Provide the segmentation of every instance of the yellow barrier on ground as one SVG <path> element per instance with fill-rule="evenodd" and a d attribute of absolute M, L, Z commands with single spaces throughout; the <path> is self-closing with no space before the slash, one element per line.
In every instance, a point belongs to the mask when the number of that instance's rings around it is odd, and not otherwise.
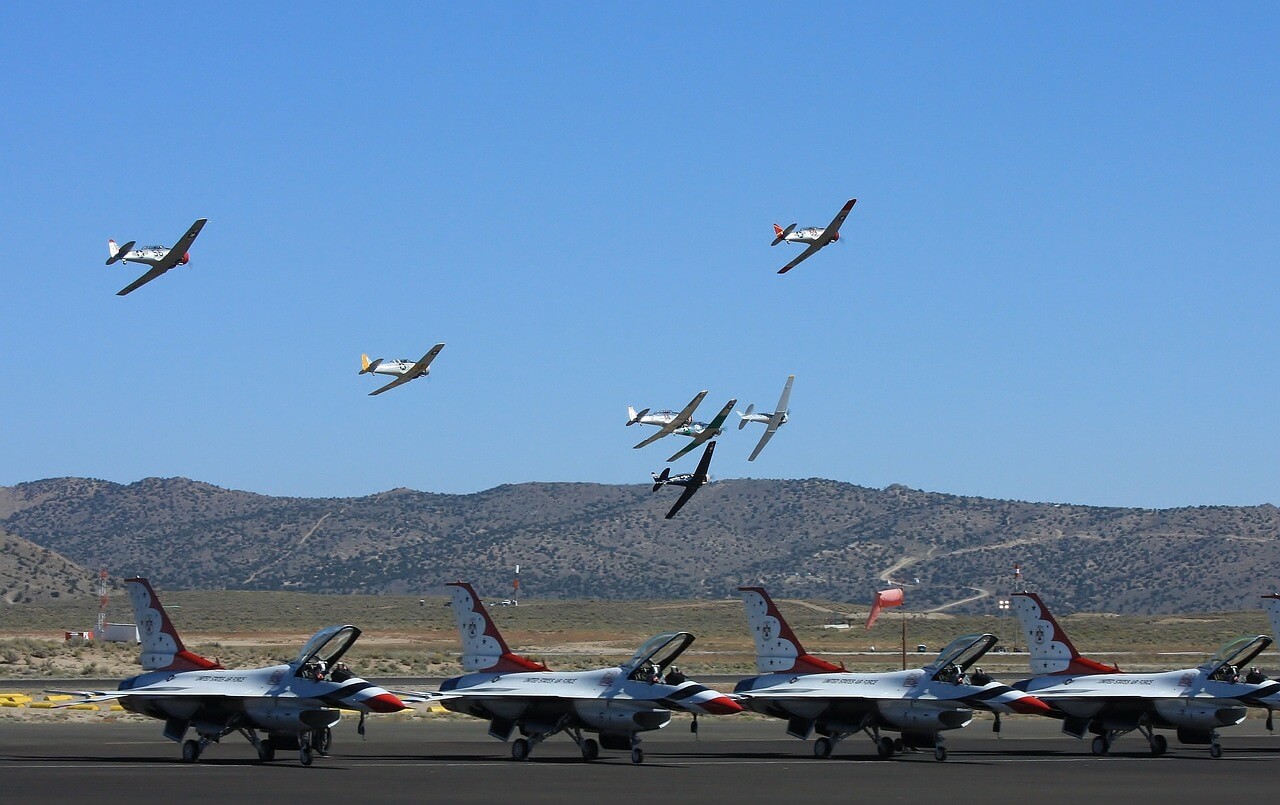
<path fill-rule="evenodd" d="M 108 709 L 109 711 L 116 712 L 123 712 L 124 710 L 123 706 L 116 703 L 112 703 Z"/>
<path fill-rule="evenodd" d="M 97 704 L 89 703 L 84 703 L 67 706 L 65 709 L 72 710 L 87 710 L 98 711 L 99 709 Z"/>
<path fill-rule="evenodd" d="M 48 694 L 45 698 L 46 701 L 53 702 L 69 701 L 75 698 L 73 695 L 65 694 Z"/>
<path fill-rule="evenodd" d="M 27 705 L 29 708 L 38 709 L 52 709 L 55 703 L 50 701 L 41 701 L 37 702 L 32 702 Z"/>

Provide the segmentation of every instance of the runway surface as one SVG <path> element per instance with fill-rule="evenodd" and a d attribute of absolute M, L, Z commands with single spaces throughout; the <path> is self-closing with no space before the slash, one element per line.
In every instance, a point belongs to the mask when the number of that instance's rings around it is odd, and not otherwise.
<path fill-rule="evenodd" d="M 536 747 L 531 761 L 511 761 L 508 746 L 487 737 L 483 721 L 420 719 L 408 723 L 371 720 L 366 741 L 357 736 L 354 720 L 345 720 L 335 729 L 333 754 L 302 768 L 294 752 L 279 752 L 275 763 L 260 765 L 251 746 L 237 735 L 207 749 L 199 764 L 182 763 L 179 746 L 160 737 L 161 723 L 0 723 L 0 802 L 240 802 L 273 799 L 347 804 L 373 802 L 643 802 L 652 805 L 687 802 L 770 802 L 869 799 L 881 802 L 987 803 L 1030 798 L 1036 803 L 1126 800 L 1141 802 L 1219 801 L 1272 795 L 1280 782 L 1280 737 L 1267 734 L 1258 720 L 1224 732 L 1224 757 L 1211 760 L 1205 747 L 1181 746 L 1171 739 L 1167 756 L 1150 758 L 1145 741 L 1133 733 L 1118 740 L 1114 756 L 1093 757 L 1086 742 L 1060 736 L 1053 722 L 1025 719 L 1009 722 L 998 740 L 985 722 L 948 735 L 949 760 L 937 763 L 929 750 L 877 760 L 868 739 L 859 735 L 840 743 L 832 760 L 815 760 L 809 743 L 786 737 L 781 722 L 762 720 L 703 720 L 700 740 L 693 739 L 684 720 L 644 737 L 645 764 L 633 766 L 625 753 L 604 751 L 596 763 L 583 763 L 574 743 L 560 735 Z"/>

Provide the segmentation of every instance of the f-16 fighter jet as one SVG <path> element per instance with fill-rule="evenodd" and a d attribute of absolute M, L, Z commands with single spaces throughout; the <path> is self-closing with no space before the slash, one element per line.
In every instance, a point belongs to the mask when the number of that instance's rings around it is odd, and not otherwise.
<path fill-rule="evenodd" d="M 749 461 L 753 462 L 781 425 L 786 424 L 789 418 L 787 408 L 794 379 L 794 375 L 789 375 L 780 398 L 774 412 L 768 413 L 754 413 L 754 405 L 749 405 L 745 413 L 740 413 L 739 430 L 743 429 L 748 422 L 758 422 L 766 425 L 766 430 L 749 457 Z"/>
<path fill-rule="evenodd" d="M 743 680 L 735 687 L 735 696 L 750 710 L 788 721 L 787 733 L 803 740 L 816 731 L 820 736 L 812 747 L 816 757 L 829 758 L 837 742 L 861 731 L 872 740 L 881 759 L 908 748 L 934 748 L 934 758 L 941 761 L 948 757 L 941 732 L 968 725 L 975 709 L 996 713 L 995 729 L 999 730 L 1001 713 L 1049 714 L 1050 708 L 1035 697 L 967 671 L 997 642 L 992 634 L 972 634 L 955 639 L 925 668 L 875 673 L 855 673 L 808 654 L 763 587 L 739 587 L 756 647 L 757 677 Z M 881 735 L 882 731 L 900 731 L 898 740 Z"/>
<path fill-rule="evenodd" d="M 709 482 L 709 468 L 716 442 L 712 441 L 707 446 L 697 468 L 694 473 L 671 475 L 669 468 L 664 468 L 661 474 L 651 473 L 654 483 L 652 491 L 656 492 L 664 485 L 671 485 L 684 487 L 683 493 L 665 516 L 665 519 L 671 519 L 703 485 Z"/>
<path fill-rule="evenodd" d="M 687 632 L 660 634 L 646 642 L 629 661 L 619 666 L 578 672 L 552 672 L 543 665 L 512 653 L 470 583 L 451 583 L 452 607 L 462 637 L 464 675 L 446 680 L 439 691 L 405 694 L 407 699 L 437 701 L 448 710 L 488 720 L 490 736 L 506 742 L 517 729 L 521 736 L 511 743 L 511 757 L 525 761 L 537 743 L 565 731 L 579 747 L 584 761 L 596 760 L 601 749 L 630 751 L 632 764 L 644 762 L 638 733 L 663 728 L 671 721 L 671 710 L 718 715 L 740 712 L 742 708 L 728 696 L 683 678 L 672 664 L 695 639 Z M 598 740 L 582 734 L 597 733 Z"/>
<path fill-rule="evenodd" d="M 64 702 L 60 706 L 117 699 L 126 710 L 165 721 L 164 737 L 181 744 L 183 761 L 196 762 L 207 746 L 236 731 L 252 742 L 262 763 L 273 760 L 277 749 L 298 750 L 301 765 L 311 766 L 315 754 L 327 755 L 331 744 L 331 729 L 341 718 L 340 708 L 361 712 L 361 733 L 365 714 L 396 712 L 407 708 L 396 695 L 353 675 L 338 661 L 362 633 L 352 625 L 328 626 L 311 638 L 291 663 L 257 669 L 231 670 L 187 650 L 155 593 L 144 577 L 126 580 L 140 637 L 142 674 L 122 681 L 116 691 L 71 691 L 85 698 Z M 197 738 L 183 740 L 193 728 Z"/>
<path fill-rule="evenodd" d="M 1147 739 L 1152 755 L 1160 756 L 1167 750 L 1167 739 L 1155 729 L 1175 729 L 1180 743 L 1208 745 L 1211 757 L 1221 757 L 1218 729 L 1239 724 L 1247 715 L 1247 706 L 1274 707 L 1280 683 L 1248 684 L 1236 669 L 1247 665 L 1273 642 L 1265 635 L 1240 637 L 1227 643 L 1211 659 L 1197 667 L 1153 673 L 1127 673 L 1081 656 L 1041 599 L 1035 593 L 1012 593 L 1013 606 L 1028 645 L 1033 677 L 1015 684 L 1019 689 L 1031 693 L 1052 707 L 1055 717 L 1063 719 L 1063 733 L 1079 738 L 1093 733 L 1092 750 L 1095 755 L 1107 755 L 1115 739 L 1136 729 Z"/>
<path fill-rule="evenodd" d="M 138 262 L 152 266 L 148 272 L 117 293 L 117 295 L 124 296 L 179 265 L 185 265 L 190 261 L 189 249 L 207 221 L 203 218 L 197 220 L 172 248 L 159 245 L 150 246 L 134 250 L 135 241 L 131 241 L 119 248 L 114 240 L 108 240 L 109 257 L 105 265 L 111 265 L 117 262 Z"/>
<path fill-rule="evenodd" d="M 362 368 L 358 374 L 370 373 L 395 376 L 396 379 L 372 392 L 368 396 L 375 396 L 415 379 L 428 375 L 430 365 L 446 344 L 440 343 L 432 347 L 429 352 L 416 362 L 404 359 L 385 360 L 381 358 L 370 360 L 367 355 L 362 354 L 361 359 Z"/>
<path fill-rule="evenodd" d="M 856 203 L 857 199 L 850 199 L 826 228 L 809 228 L 797 230 L 795 222 L 784 229 L 775 223 L 774 228 L 776 236 L 771 245 L 775 246 L 784 241 L 807 244 L 805 251 L 783 267 L 777 273 L 784 274 L 830 243 L 838 241 L 840 228 L 848 214 Z"/>

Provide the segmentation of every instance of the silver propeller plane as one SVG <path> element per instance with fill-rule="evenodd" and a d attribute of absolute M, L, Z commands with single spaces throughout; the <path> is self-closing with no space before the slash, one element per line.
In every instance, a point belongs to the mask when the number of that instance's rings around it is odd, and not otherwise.
<path fill-rule="evenodd" d="M 783 242 L 807 244 L 807 248 L 802 253 L 780 269 L 777 273 L 784 274 L 829 244 L 839 240 L 839 230 L 858 199 L 850 199 L 826 228 L 813 227 L 797 230 L 795 222 L 784 229 L 774 223 L 775 237 L 771 245 L 775 246 Z"/>
<path fill-rule="evenodd" d="M 445 709 L 487 720 L 491 737 L 506 742 L 516 730 L 521 736 L 511 743 L 512 758 L 526 761 L 537 743 L 565 731 L 579 747 L 584 761 L 596 760 L 601 749 L 630 751 L 631 763 L 643 763 L 639 733 L 663 728 L 671 721 L 671 710 L 690 712 L 696 717 L 701 714 L 732 714 L 743 709 L 731 697 L 686 679 L 673 664 L 695 639 L 687 632 L 660 634 L 646 642 L 629 661 L 618 666 L 578 672 L 552 672 L 543 665 L 511 652 L 470 583 L 450 583 L 451 603 L 462 639 L 464 675 L 445 680 L 439 691 L 403 694 L 411 701 L 438 701 Z M 583 733 L 595 733 L 599 739 L 584 737 Z"/>
<path fill-rule="evenodd" d="M 118 246 L 114 240 L 108 240 L 108 248 L 109 256 L 105 264 L 136 262 L 150 265 L 150 270 L 116 294 L 120 296 L 126 295 L 157 278 L 176 266 L 185 265 L 190 261 L 189 249 L 208 220 L 203 218 L 195 222 L 173 247 L 157 245 L 134 249 L 135 241 L 130 241 L 123 246 Z"/>
<path fill-rule="evenodd" d="M 701 424 L 692 422 L 693 414 L 707 394 L 708 390 L 702 390 L 679 412 L 668 410 L 652 412 L 647 407 L 638 412 L 629 405 L 627 426 L 638 424 L 655 425 L 659 427 L 658 432 L 635 445 L 635 449 L 642 448 L 668 435 L 675 433 L 690 435 L 694 426 Z"/>
<path fill-rule="evenodd" d="M 165 721 L 164 737 L 181 744 L 183 761 L 196 762 L 207 746 L 237 731 L 254 745 L 261 762 L 273 761 L 277 749 L 298 750 L 301 765 L 311 766 L 315 754 L 327 755 L 331 745 L 331 728 L 339 722 L 342 708 L 361 712 L 361 733 L 366 713 L 389 713 L 406 709 L 402 701 L 390 692 L 351 674 L 339 661 L 362 632 L 352 625 L 329 626 L 315 634 L 290 663 L 257 669 L 233 670 L 187 650 L 147 579 L 135 578 L 126 581 L 141 642 L 140 663 L 144 673 L 122 681 L 116 691 L 67 691 L 83 698 L 62 702 L 59 706 L 118 699 L 125 710 Z M 188 732 L 194 729 L 197 738 L 185 739 Z"/>
<path fill-rule="evenodd" d="M 381 358 L 370 360 L 366 354 L 362 354 L 361 359 L 362 368 L 358 374 L 372 374 L 391 375 L 397 379 L 371 392 L 369 396 L 375 396 L 418 378 L 429 374 L 429 367 L 444 347 L 444 342 L 434 345 L 420 360 L 415 362 L 405 359 L 385 360 Z"/>
<path fill-rule="evenodd" d="M 789 421 L 788 404 L 795 375 L 789 375 L 780 398 L 774 412 L 767 413 L 761 412 L 754 412 L 754 405 L 749 405 L 744 413 L 739 413 L 739 430 L 743 429 L 749 422 L 762 423 L 766 425 L 766 430 L 747 460 L 754 461 L 778 429 Z"/>

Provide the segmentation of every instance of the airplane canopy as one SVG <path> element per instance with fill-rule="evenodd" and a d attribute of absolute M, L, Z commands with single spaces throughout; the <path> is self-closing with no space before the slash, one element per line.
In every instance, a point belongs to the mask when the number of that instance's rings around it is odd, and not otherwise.
<path fill-rule="evenodd" d="M 675 660 L 696 638 L 687 632 L 657 634 L 645 642 L 622 668 L 630 673 L 647 662 L 656 666 L 658 674 L 663 673 Z"/>
<path fill-rule="evenodd" d="M 966 670 L 992 648 L 998 639 L 992 634 L 986 633 L 980 633 L 961 636 L 955 639 L 939 653 L 934 661 L 928 668 L 935 670 L 939 670 L 951 665 L 956 665 L 962 670 Z"/>
<path fill-rule="evenodd" d="M 1248 665 L 1273 642 L 1272 638 L 1265 635 L 1246 635 L 1231 640 L 1226 643 L 1205 663 L 1201 667 L 1207 674 L 1211 675 L 1228 666 L 1234 666 L 1238 669 Z"/>
<path fill-rule="evenodd" d="M 336 625 L 321 629 L 302 648 L 294 662 L 301 666 L 315 660 L 324 661 L 330 668 L 351 647 L 361 634 L 361 629 L 351 625 Z"/>

